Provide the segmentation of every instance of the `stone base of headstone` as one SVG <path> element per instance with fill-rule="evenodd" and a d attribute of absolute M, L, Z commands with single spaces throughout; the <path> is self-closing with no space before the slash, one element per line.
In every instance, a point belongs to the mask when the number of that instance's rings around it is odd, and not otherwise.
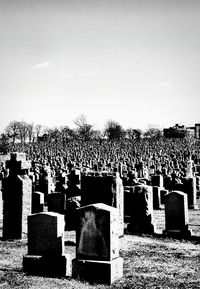
<path fill-rule="evenodd" d="M 110 261 L 103 261 L 89 260 L 73 259 L 72 262 L 72 277 L 82 279 L 86 281 L 98 283 L 111 284 L 122 277 L 123 277 L 123 259 L 119 257 Z"/>
<path fill-rule="evenodd" d="M 173 237 L 178 237 L 187 238 L 191 237 L 192 233 L 191 230 L 188 229 L 188 225 L 186 225 L 185 228 L 184 228 L 181 230 L 163 230 L 163 235 L 167 235 Z"/>
<path fill-rule="evenodd" d="M 24 272 L 25 272 L 32 275 L 36 275 L 54 277 L 60 277 L 71 276 L 72 271 L 71 266 L 71 258 L 69 254 L 64 254 L 66 255 L 47 255 L 43 256 L 35 255 L 27 255 L 23 256 L 23 268 Z"/>

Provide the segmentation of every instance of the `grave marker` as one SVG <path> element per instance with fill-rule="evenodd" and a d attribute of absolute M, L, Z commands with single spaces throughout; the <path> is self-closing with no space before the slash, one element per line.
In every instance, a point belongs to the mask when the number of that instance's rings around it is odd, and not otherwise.
<path fill-rule="evenodd" d="M 72 276 L 81 278 L 89 281 L 103 283 L 111 284 L 115 281 L 123 276 L 123 260 L 119 256 L 119 244 L 118 221 L 118 211 L 117 209 L 99 202 L 98 204 L 90 205 L 77 209 L 77 218 L 78 218 L 76 234 L 76 258 L 72 262 Z"/>
<path fill-rule="evenodd" d="M 188 222 L 189 224 L 188 217 L 188 203 L 187 196 L 185 193 L 178 191 L 173 191 L 164 196 L 165 202 L 165 219 L 166 227 L 163 233 L 166 234 L 185 236 L 190 236 L 191 232 L 188 228 Z"/>
<path fill-rule="evenodd" d="M 71 264 L 69 255 L 65 254 L 64 241 L 64 216 L 57 213 L 51 212 L 45 212 L 28 216 L 28 254 L 23 257 L 23 267 L 24 271 L 30 274 L 53 276 L 65 277 L 71 275 Z"/>
<path fill-rule="evenodd" d="M 132 188 L 132 192 L 131 201 L 132 207 L 130 223 L 129 223 L 127 228 L 129 232 L 151 233 L 154 233 L 153 214 L 153 203 L 152 188 L 151 186 L 141 185 L 137 185 L 133 187 Z"/>
<path fill-rule="evenodd" d="M 32 186 L 32 182 L 28 176 L 28 171 L 31 166 L 31 162 L 26 160 L 26 154 L 22 153 L 12 153 L 10 161 L 6 161 L 6 166 L 9 170 L 9 174 L 7 178 L 4 179 L 3 196 L 3 239 L 20 239 L 24 237 L 27 232 L 27 217 L 31 212 L 31 202 Z"/>

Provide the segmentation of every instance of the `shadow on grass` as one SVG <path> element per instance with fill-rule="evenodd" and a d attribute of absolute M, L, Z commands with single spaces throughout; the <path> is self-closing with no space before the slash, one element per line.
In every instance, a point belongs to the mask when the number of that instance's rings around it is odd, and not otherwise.
<path fill-rule="evenodd" d="M 179 234 L 181 235 L 175 234 L 167 234 L 169 233 L 164 234 L 152 233 L 153 234 L 138 232 L 131 232 L 126 229 L 124 231 L 125 236 L 126 235 L 132 235 L 144 237 L 152 237 L 163 240 L 166 239 L 176 240 L 183 241 L 189 241 L 193 243 L 198 244 L 200 243 L 200 237 L 198 236 L 190 235 L 192 236 L 186 236 Z"/>

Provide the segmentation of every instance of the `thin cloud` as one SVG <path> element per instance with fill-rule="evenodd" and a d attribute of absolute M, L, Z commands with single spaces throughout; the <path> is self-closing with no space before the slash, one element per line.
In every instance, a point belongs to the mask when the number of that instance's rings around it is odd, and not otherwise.
<path fill-rule="evenodd" d="M 52 63 L 48 61 L 44 62 L 43 62 L 36 65 L 32 67 L 33 70 L 42 69 L 52 66 Z"/>
<path fill-rule="evenodd" d="M 171 83 L 167 81 L 166 81 L 159 83 L 154 86 L 157 88 L 163 88 L 171 86 Z"/>

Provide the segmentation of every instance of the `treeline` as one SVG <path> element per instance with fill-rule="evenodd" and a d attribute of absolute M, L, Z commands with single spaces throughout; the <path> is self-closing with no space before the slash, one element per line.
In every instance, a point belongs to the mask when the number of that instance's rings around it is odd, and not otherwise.
<path fill-rule="evenodd" d="M 162 131 L 156 128 L 150 128 L 144 132 L 139 129 L 132 129 L 134 128 L 124 129 L 118 122 L 111 120 L 107 121 L 103 130 L 95 130 L 92 124 L 88 123 L 86 116 L 81 115 L 74 120 L 74 122 L 77 127 L 73 129 L 68 126 L 63 126 L 52 128 L 45 127 L 38 124 L 28 123 L 24 121 L 11 121 L 7 126 L 4 132 L 0 136 L 0 153 L 6 153 L 9 151 L 13 151 L 16 147 L 19 143 L 22 148 L 28 143 L 31 144 L 40 142 L 51 143 L 59 143 L 65 145 L 70 141 L 79 140 L 84 141 L 88 141 L 96 139 L 107 139 L 110 141 L 116 141 L 126 139 L 133 140 L 137 140 L 142 138 L 160 138 L 162 135 Z"/>

